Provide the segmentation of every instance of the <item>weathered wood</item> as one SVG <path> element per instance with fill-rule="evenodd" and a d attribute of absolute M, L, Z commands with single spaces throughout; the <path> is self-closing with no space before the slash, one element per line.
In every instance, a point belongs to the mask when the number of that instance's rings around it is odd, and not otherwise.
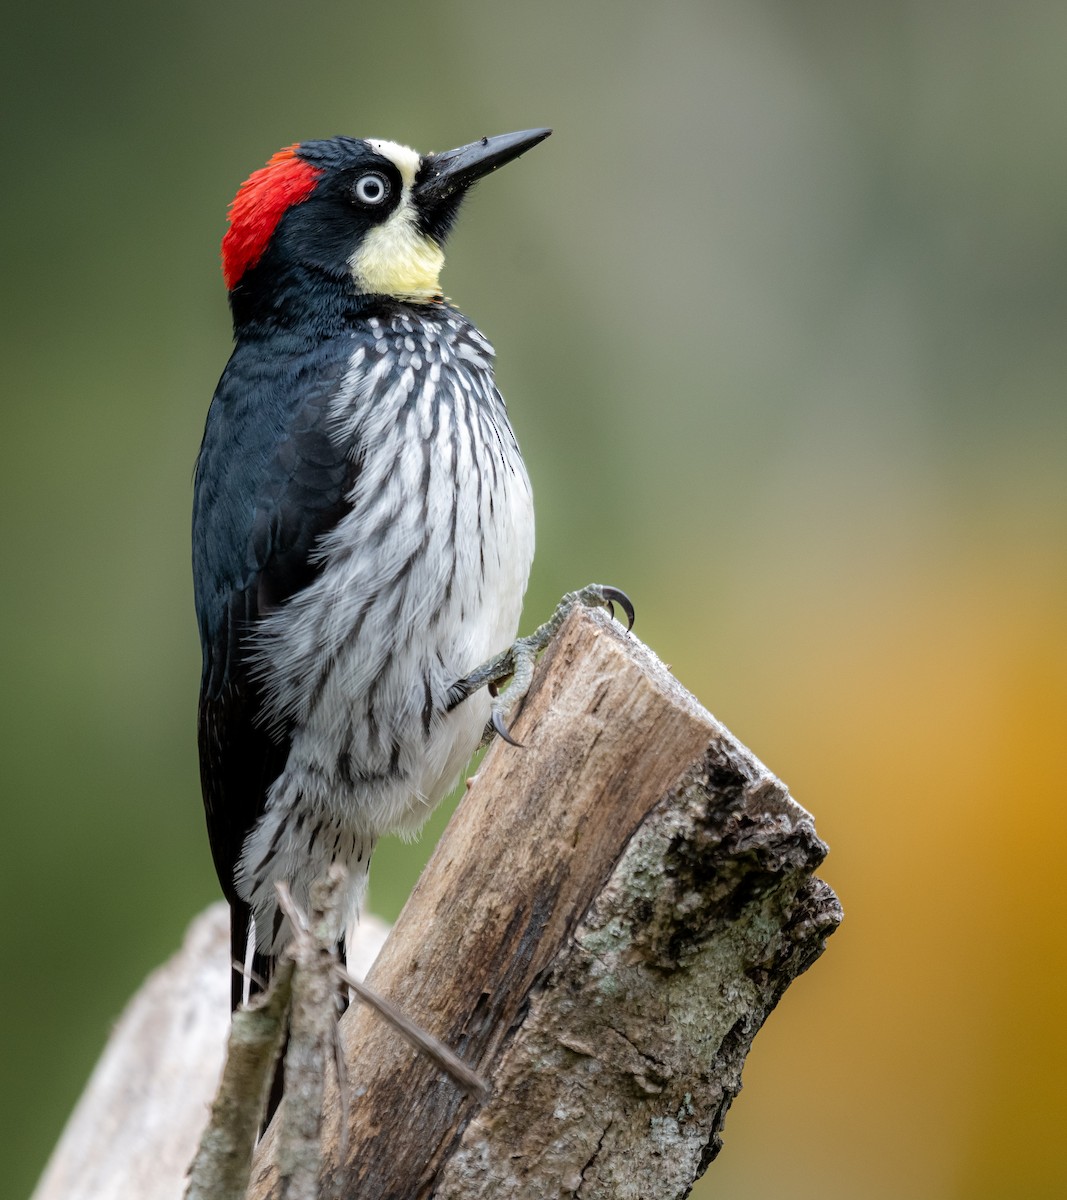
<path fill-rule="evenodd" d="M 514 730 L 526 749 L 494 745 L 421 879 L 368 980 L 380 994 L 461 1055 L 490 1082 L 489 1099 L 479 1103 L 363 1004 L 350 1009 L 340 1026 L 346 1061 L 346 1110 L 328 1073 L 318 1168 L 313 1140 L 304 1139 L 305 1193 L 384 1200 L 567 1197 L 682 1197 L 711 1159 L 752 1038 L 789 983 L 817 957 L 841 916 L 835 896 L 811 874 L 826 853 L 809 816 L 774 777 L 688 694 L 650 652 L 601 613 L 574 612 L 538 667 L 532 691 Z M 223 915 L 196 924 L 181 955 L 154 977 L 128 1007 L 33 1200 L 92 1200 L 129 1195 L 145 1200 L 176 1200 L 205 1115 L 227 1021 L 228 943 Z M 256 1152 L 249 1200 L 282 1198 L 273 1127 Z M 368 918 L 358 934 L 373 943 L 376 923 Z M 318 1113 L 296 1114 L 314 1130 Z"/>
<path fill-rule="evenodd" d="M 186 1177 L 207 1118 L 222 1067 L 229 1028 L 230 949 L 228 905 L 219 902 L 200 914 L 190 926 L 180 950 L 148 979 L 126 1006 L 53 1152 L 31 1200 L 181 1200 L 186 1190 Z M 350 947 L 350 967 L 362 977 L 376 955 L 388 931 L 380 919 L 365 916 Z"/>
<path fill-rule="evenodd" d="M 841 915 L 831 892 L 809 877 L 825 852 L 807 813 L 677 682 L 655 657 L 601 614 L 575 611 L 543 659 L 515 733 L 526 749 L 494 745 L 419 882 L 368 981 L 493 1081 L 495 1094 L 481 1108 L 372 1015 L 356 1007 L 341 1022 L 350 1089 L 348 1138 L 341 1139 L 336 1088 L 327 1088 L 321 1194 L 384 1198 L 571 1195 L 681 1197 L 712 1156 L 750 1039 L 790 980 L 815 958 Z M 272 1128 L 256 1154 L 250 1200 L 279 1196 Z"/>
<path fill-rule="evenodd" d="M 254 1148 L 262 1124 L 277 1060 L 284 1046 L 292 994 L 294 962 L 289 958 L 280 963 L 269 990 L 258 994 L 251 1002 L 234 1013 L 228 1036 L 226 1061 L 212 1107 L 209 1122 L 190 1167 L 185 1200 L 242 1200 L 246 1190 Z"/>
<path fill-rule="evenodd" d="M 610 882 L 532 997 L 528 1013 L 495 1069 L 495 1099 L 477 1113 L 455 1146 L 432 1191 L 436 1200 L 464 1200 L 574 1196 L 637 1200 L 683 1197 L 718 1152 L 726 1111 L 740 1087 L 741 1073 L 752 1039 L 790 981 L 815 960 L 841 916 L 831 889 L 809 875 L 824 853 L 808 815 L 791 801 L 781 785 L 728 738 L 723 738 L 660 805 L 633 838 Z"/>
<path fill-rule="evenodd" d="M 150 976 L 119 1019 L 34 1193 L 33 1200 L 97 1200 L 121 1196 L 158 1200 L 179 1200 L 184 1191 L 184 1177 L 194 1153 L 219 1076 L 229 1024 L 227 997 L 229 985 L 229 909 L 219 903 L 197 918 L 188 931 L 180 952 Z"/>

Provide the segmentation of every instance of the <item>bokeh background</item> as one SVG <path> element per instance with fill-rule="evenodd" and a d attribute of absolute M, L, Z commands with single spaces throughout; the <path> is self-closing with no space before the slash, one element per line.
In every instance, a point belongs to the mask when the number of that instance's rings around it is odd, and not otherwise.
<path fill-rule="evenodd" d="M 198 653 L 190 595 L 188 531 L 192 470 L 208 400 L 230 347 L 217 255 L 226 206 L 240 181 L 284 143 L 346 131 L 440 149 L 486 134 L 549 123 L 556 136 L 477 191 L 452 239 L 445 287 L 497 344 L 500 380 L 535 481 L 540 539 L 524 624 L 532 627 L 564 591 L 594 578 L 624 585 L 638 603 L 638 632 L 815 814 L 847 920 L 822 961 L 792 988 L 756 1042 L 718 1160 L 694 1195 L 736 1198 L 1048 1198 L 1067 1195 L 1063 905 L 1067 414 L 1067 5 L 1049 2 L 725 0 L 721 2 L 383 5 L 177 0 L 167 5 L 7 5 L 3 46 L 3 417 L 0 437 L 3 979 L 0 1193 L 27 1195 L 126 997 L 178 944 L 188 919 L 217 895 L 202 825 L 193 740 Z M 384 845 L 373 864 L 373 907 L 394 916 L 445 818 L 440 814 L 418 846 Z"/>

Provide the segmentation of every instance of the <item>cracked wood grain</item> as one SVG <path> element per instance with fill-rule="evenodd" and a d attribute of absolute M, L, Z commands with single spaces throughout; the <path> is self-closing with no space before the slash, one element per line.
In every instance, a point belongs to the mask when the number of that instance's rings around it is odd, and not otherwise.
<path fill-rule="evenodd" d="M 472 1099 L 363 1004 L 352 1007 L 343 1020 L 347 1111 L 329 1078 L 320 1114 L 317 1084 L 279 1110 L 303 1103 L 306 1129 L 322 1129 L 321 1145 L 306 1139 L 305 1194 L 323 1197 L 543 1200 L 544 1196 L 652 1200 L 684 1196 L 720 1149 L 722 1129 L 753 1037 L 793 979 L 815 961 L 841 917 L 837 897 L 813 874 L 825 852 L 809 815 L 790 798 L 784 786 L 688 694 L 650 652 L 600 613 L 577 611 L 538 664 L 533 690 L 514 730 L 526 749 L 495 745 L 420 880 L 367 982 L 480 1071 L 492 1088 L 484 1104 Z M 142 1200 L 178 1200 L 220 1063 L 229 968 L 224 905 L 194 924 L 185 948 L 131 1000 L 34 1197 L 77 1196 L 86 1200 L 135 1195 Z M 287 1195 L 274 1163 L 276 1131 L 270 1130 L 253 1161 L 252 1200 Z M 378 944 L 374 918 L 364 918 L 351 950 Z"/>
<path fill-rule="evenodd" d="M 361 1006 L 347 1012 L 341 1030 L 351 1091 L 347 1139 L 340 1138 L 337 1090 L 327 1086 L 319 1194 L 393 1198 L 683 1196 L 719 1149 L 721 1129 L 752 1038 L 792 979 L 812 963 L 841 917 L 835 896 L 812 874 L 825 853 L 811 820 L 781 784 L 679 685 L 653 654 L 599 613 L 574 612 L 544 656 L 514 733 L 526 749 L 495 744 L 442 839 L 367 981 L 492 1081 L 493 1095 L 480 1106 Z M 272 1128 L 256 1153 L 250 1199 L 280 1196 Z"/>

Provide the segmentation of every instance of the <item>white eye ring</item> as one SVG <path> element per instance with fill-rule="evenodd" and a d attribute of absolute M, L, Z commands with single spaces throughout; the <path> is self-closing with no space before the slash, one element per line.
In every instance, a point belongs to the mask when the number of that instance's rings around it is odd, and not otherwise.
<path fill-rule="evenodd" d="M 381 204 L 389 195 L 390 187 L 388 179 L 383 175 L 376 172 L 369 172 L 358 179 L 353 189 L 356 200 L 365 205 L 374 206 Z"/>

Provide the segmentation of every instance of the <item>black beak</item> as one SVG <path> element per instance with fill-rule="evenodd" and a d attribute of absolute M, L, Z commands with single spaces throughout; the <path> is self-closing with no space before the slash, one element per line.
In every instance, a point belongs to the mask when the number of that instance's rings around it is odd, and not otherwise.
<path fill-rule="evenodd" d="M 414 199 L 422 217 L 425 231 L 440 240 L 448 231 L 464 194 L 475 182 L 526 152 L 549 136 L 552 129 L 542 128 L 483 138 L 478 141 L 452 150 L 425 156 L 414 187 Z"/>

